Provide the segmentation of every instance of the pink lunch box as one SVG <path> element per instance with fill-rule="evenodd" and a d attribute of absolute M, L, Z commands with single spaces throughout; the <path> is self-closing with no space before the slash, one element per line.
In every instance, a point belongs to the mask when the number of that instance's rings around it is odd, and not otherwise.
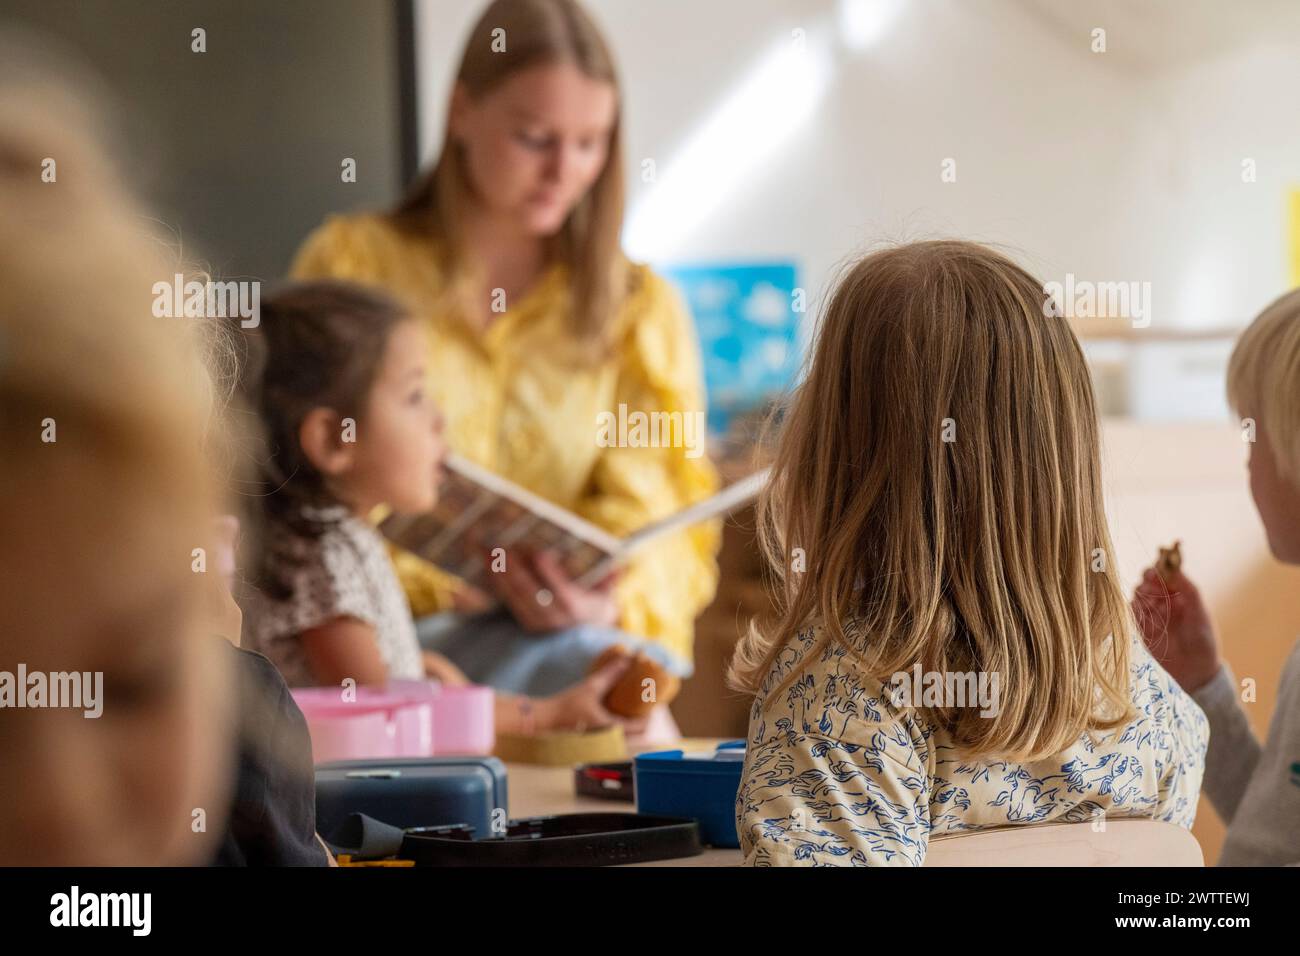
<path fill-rule="evenodd" d="M 490 687 L 476 685 L 452 686 L 432 681 L 395 680 L 389 682 L 386 689 L 407 699 L 433 703 L 433 755 L 483 755 L 491 753 L 495 744 L 494 721 L 494 693 Z"/>
<path fill-rule="evenodd" d="M 313 760 L 318 764 L 336 760 L 490 753 L 494 743 L 492 688 L 474 686 L 453 688 L 426 681 L 394 681 L 382 689 L 356 688 L 353 700 L 345 700 L 341 687 L 296 688 L 291 692 L 307 721 L 312 740 Z"/>

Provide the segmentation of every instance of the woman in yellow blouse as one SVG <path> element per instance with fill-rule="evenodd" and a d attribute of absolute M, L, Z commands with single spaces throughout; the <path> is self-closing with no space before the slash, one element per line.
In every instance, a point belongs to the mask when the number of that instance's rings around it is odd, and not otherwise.
<path fill-rule="evenodd" d="M 706 458 L 683 448 L 599 447 L 597 417 L 620 410 L 704 415 L 701 366 L 691 321 L 669 284 L 645 266 L 630 263 L 619 248 L 623 200 L 619 91 L 611 56 L 595 25 L 573 0 L 495 0 L 471 31 L 452 94 L 442 154 L 393 212 L 332 217 L 306 240 L 292 269 L 298 277 L 337 277 L 381 286 L 426 320 L 433 339 L 431 388 L 444 414 L 451 449 L 620 535 L 715 491 L 718 477 Z M 603 645 L 646 641 L 647 650 L 682 676 L 691 672 L 693 621 L 715 594 L 718 527 L 709 523 L 657 541 L 605 585 L 582 589 L 546 556 L 508 555 L 507 572 L 489 576 L 509 614 L 432 618 L 421 634 L 476 681 L 528 693 L 547 693 L 580 675 Z M 408 553 L 394 557 L 416 616 L 473 605 L 465 589 Z"/>

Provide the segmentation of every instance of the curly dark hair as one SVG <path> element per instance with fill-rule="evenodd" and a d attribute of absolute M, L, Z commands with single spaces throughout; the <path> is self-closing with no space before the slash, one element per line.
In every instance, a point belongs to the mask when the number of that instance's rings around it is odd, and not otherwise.
<path fill-rule="evenodd" d="M 244 430 L 254 444 L 250 493 L 257 501 L 248 510 L 256 525 L 259 546 L 250 563 L 251 583 L 271 599 L 282 600 L 290 595 L 286 572 L 297 564 L 294 546 L 297 541 L 317 539 L 339 520 L 320 513 L 342 503 L 303 451 L 298 438 L 302 423 L 311 410 L 324 406 L 360 423 L 392 330 L 410 315 L 396 301 L 377 290 L 342 281 L 322 280 L 287 284 L 261 302 L 259 325 L 243 331 L 239 390 L 240 404 L 259 419 L 257 428 Z"/>

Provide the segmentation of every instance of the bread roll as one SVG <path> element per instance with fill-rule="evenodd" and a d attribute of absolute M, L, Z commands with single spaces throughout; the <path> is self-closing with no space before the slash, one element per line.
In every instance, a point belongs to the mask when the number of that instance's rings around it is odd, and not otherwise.
<path fill-rule="evenodd" d="M 595 659 L 591 667 L 593 672 L 620 657 L 632 656 L 632 662 L 604 699 L 604 705 L 612 713 L 625 718 L 638 718 L 647 715 L 656 704 L 669 704 L 680 690 L 681 681 L 643 653 L 634 653 L 622 645 L 613 645 Z M 647 679 L 654 683 L 646 684 Z"/>

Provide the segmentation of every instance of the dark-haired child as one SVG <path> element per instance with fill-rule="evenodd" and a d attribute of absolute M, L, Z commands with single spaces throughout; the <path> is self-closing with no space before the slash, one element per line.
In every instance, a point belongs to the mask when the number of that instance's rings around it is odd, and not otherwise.
<path fill-rule="evenodd" d="M 377 531 L 366 518 L 379 504 L 418 514 L 435 506 L 443 447 L 441 419 L 426 390 L 424 329 L 389 298 L 355 285 L 331 280 L 292 284 L 262 302 L 259 327 L 246 332 L 247 350 L 241 384 L 245 403 L 260 416 L 265 445 L 258 455 L 259 550 L 251 564 L 254 590 L 243 596 L 246 639 L 276 663 L 290 685 L 329 685 L 351 678 L 359 684 L 381 684 L 390 679 L 429 676 L 456 683 L 465 677 L 442 656 L 421 651 L 406 599 Z M 600 701 L 628 664 L 622 659 L 560 693 L 543 699 L 497 694 L 497 729 L 520 732 L 614 723 Z"/>

